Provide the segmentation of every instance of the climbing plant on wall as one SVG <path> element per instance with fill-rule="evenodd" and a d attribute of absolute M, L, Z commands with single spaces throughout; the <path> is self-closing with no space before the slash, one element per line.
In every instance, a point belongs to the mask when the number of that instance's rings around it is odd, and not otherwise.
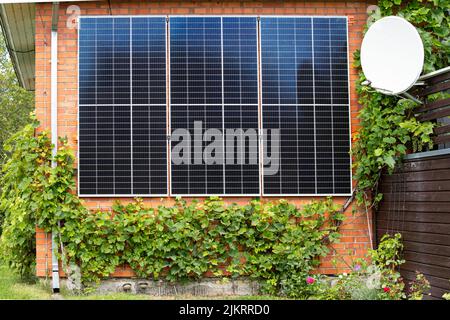
<path fill-rule="evenodd" d="M 377 187 L 381 172 L 384 168 L 391 172 L 408 150 L 419 151 L 428 146 L 432 147 L 431 135 L 433 131 L 433 122 L 418 122 L 414 116 L 414 108 L 418 106 L 412 101 L 393 96 L 389 96 L 378 93 L 369 87 L 360 85 L 365 79 L 361 69 L 359 51 L 354 54 L 356 68 L 360 70 L 357 88 L 360 103 L 362 107 L 359 112 L 360 128 L 354 138 L 353 148 L 354 166 L 354 173 L 353 178 L 357 181 L 356 198 L 359 204 L 364 204 L 369 207 L 377 204 L 382 199 L 382 194 L 377 192 Z M 450 0 L 415 0 L 411 1 L 393 0 L 380 0 L 378 4 L 378 8 L 373 11 L 368 21 L 368 26 L 375 21 L 384 16 L 395 15 L 401 16 L 413 24 L 417 29 L 424 43 L 425 55 L 424 72 L 427 73 L 448 66 L 450 57 L 450 16 L 448 11 L 450 7 Z"/>
<path fill-rule="evenodd" d="M 0 240 L 0 256 L 22 275 L 34 274 L 35 250 L 35 227 L 39 226 L 49 232 L 58 229 L 58 220 L 75 219 L 80 211 L 85 211 L 78 198 L 73 192 L 75 185 L 73 163 L 74 159 L 73 152 L 67 145 L 65 138 L 60 141 L 61 145 L 55 158 L 57 166 L 52 169 L 52 144 L 47 132 L 34 133 L 39 126 L 39 122 L 32 116 L 30 123 L 6 141 L 5 150 L 9 153 L 9 157 L 2 169 L 3 174 L 1 178 L 2 192 L 0 199 L 0 210 L 5 216 L 2 234 Z"/>

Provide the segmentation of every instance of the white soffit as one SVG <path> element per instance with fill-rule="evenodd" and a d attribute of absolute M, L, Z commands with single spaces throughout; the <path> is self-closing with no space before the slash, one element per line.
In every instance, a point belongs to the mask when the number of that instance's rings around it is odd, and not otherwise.
<path fill-rule="evenodd" d="M 35 90 L 35 3 L 51 3 L 56 1 L 46 0 L 37 1 L 29 0 L 0 0 L 0 21 L 8 48 L 14 67 L 18 79 L 21 86 L 28 90 Z M 60 2 L 87 2 L 96 0 L 85 0 L 83 1 L 70 0 Z"/>
<path fill-rule="evenodd" d="M 0 4 L 0 20 L 4 36 L 19 82 L 26 90 L 34 90 L 35 86 L 35 5 L 30 3 L 18 3 L 13 4 Z"/>

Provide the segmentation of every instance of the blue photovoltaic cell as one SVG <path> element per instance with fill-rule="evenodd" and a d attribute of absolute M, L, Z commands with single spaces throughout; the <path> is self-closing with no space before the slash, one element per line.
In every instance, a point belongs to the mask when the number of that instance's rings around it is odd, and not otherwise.
<path fill-rule="evenodd" d="M 79 194 L 87 195 L 167 194 L 166 148 L 165 85 L 165 17 L 144 18 L 110 17 L 93 18 L 83 17 L 80 19 L 79 40 Z"/>
<path fill-rule="evenodd" d="M 80 73 L 79 78 L 79 104 L 87 105 L 98 104 L 130 104 L 130 18 L 80 18 L 79 43 L 79 69 Z"/>
<path fill-rule="evenodd" d="M 174 17 L 170 19 L 170 43 L 171 105 L 184 104 L 222 104 L 222 79 L 221 56 L 221 19 L 217 17 Z"/>
<path fill-rule="evenodd" d="M 271 175 L 264 175 L 264 194 L 347 194 L 351 192 L 349 146 L 349 120 L 347 38 L 346 18 L 297 17 L 261 17 L 262 112 L 264 129 L 280 129 L 280 161 L 278 173 Z"/>
<path fill-rule="evenodd" d="M 224 104 L 250 104 L 257 105 L 258 103 L 257 54 L 257 23 L 255 17 L 247 18 L 238 18 L 228 17 L 223 19 L 223 48 Z"/>
<path fill-rule="evenodd" d="M 228 141 L 232 155 L 228 160 L 224 152 L 227 141 L 221 137 L 222 148 L 216 150 L 213 156 L 222 160 L 207 164 L 201 153 L 215 138 L 197 143 L 191 140 L 190 162 L 179 164 L 172 162 L 171 185 L 173 194 L 259 194 L 258 145 L 253 149 L 245 135 L 247 129 L 257 130 L 258 124 L 257 36 L 257 22 L 255 17 L 242 18 L 230 17 L 170 17 L 171 123 L 172 135 L 178 129 L 188 129 L 192 138 L 198 136 L 202 137 L 208 129 L 214 129 L 223 134 L 224 130 L 231 129 L 237 135 Z M 194 130 L 195 123 L 201 123 L 198 132 Z M 180 142 L 172 140 L 172 148 Z"/>
<path fill-rule="evenodd" d="M 134 17 L 132 20 L 132 75 L 133 83 L 132 87 L 133 97 L 133 104 L 141 104 L 166 105 L 166 23 L 165 18 Z"/>

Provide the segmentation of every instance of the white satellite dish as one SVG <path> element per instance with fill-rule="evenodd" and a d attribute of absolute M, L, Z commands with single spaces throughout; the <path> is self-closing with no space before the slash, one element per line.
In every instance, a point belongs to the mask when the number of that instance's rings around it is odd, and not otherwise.
<path fill-rule="evenodd" d="M 376 90 L 385 94 L 392 95 L 404 94 L 410 96 L 407 92 L 417 81 L 423 69 L 424 57 L 424 49 L 422 41 L 419 34 L 414 26 L 404 19 L 396 16 L 388 16 L 377 21 L 369 28 L 363 40 L 361 50 L 361 63 L 364 74 L 367 79 L 370 86 Z"/>

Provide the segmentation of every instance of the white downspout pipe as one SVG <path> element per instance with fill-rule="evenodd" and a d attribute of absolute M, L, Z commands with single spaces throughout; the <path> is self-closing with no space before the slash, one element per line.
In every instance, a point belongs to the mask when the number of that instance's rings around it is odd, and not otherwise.
<path fill-rule="evenodd" d="M 58 34 L 57 30 L 58 16 L 59 3 L 55 2 L 54 1 L 52 9 L 52 19 L 51 42 L 51 141 L 53 145 L 52 154 L 53 158 L 56 155 L 58 146 L 57 116 L 58 106 L 58 94 L 57 90 L 58 82 L 57 72 L 58 66 Z M 52 232 L 52 285 L 53 293 L 60 293 L 59 268 L 57 253 L 58 251 L 57 233 L 54 229 Z M 52 168 L 56 167 L 56 162 L 52 160 Z"/>

